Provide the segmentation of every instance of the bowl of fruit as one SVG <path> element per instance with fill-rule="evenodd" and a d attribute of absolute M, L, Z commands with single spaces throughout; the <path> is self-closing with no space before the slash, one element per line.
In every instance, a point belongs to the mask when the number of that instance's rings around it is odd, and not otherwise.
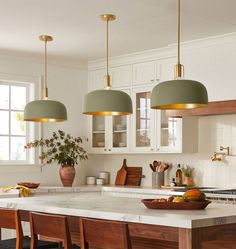
<path fill-rule="evenodd" d="M 186 191 L 183 196 L 176 196 L 178 197 L 171 196 L 167 198 L 151 199 L 143 199 L 141 200 L 142 202 L 147 208 L 152 209 L 165 209 L 194 210 L 204 209 L 212 202 L 207 200 L 205 194 L 198 189 L 192 189 L 187 191 Z"/>

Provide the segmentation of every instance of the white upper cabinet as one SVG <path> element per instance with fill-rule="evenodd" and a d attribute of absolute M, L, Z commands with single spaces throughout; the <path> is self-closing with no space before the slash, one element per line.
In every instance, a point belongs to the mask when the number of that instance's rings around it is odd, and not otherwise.
<path fill-rule="evenodd" d="M 105 88 L 104 87 L 104 77 L 106 72 L 105 69 L 101 69 L 99 70 L 95 70 L 90 72 L 89 75 L 89 91 L 101 89 Z"/>
<path fill-rule="evenodd" d="M 89 117 L 90 119 L 90 123 L 88 132 L 89 134 L 89 146 L 90 144 L 89 152 L 92 153 L 124 153 L 129 151 L 130 147 L 130 115 L 125 115 L 123 116 L 93 116 Z M 122 90 L 128 94 L 129 94 L 129 90 Z"/>
<path fill-rule="evenodd" d="M 162 59 L 158 65 L 159 65 L 159 72 L 160 70 L 159 77 L 160 81 L 164 81 L 173 80 L 174 78 L 174 72 L 175 66 L 177 63 L 177 58 L 175 57 L 169 57 L 171 58 Z"/>
<path fill-rule="evenodd" d="M 122 66 L 114 67 L 110 68 L 109 73 L 111 77 L 111 83 L 113 88 L 116 88 L 129 87 L 131 83 L 131 66 L 129 65 L 126 65 Z M 89 75 L 89 89 L 90 91 L 93 90 L 103 89 L 104 87 L 104 79 L 106 74 L 106 70 L 105 69 L 101 69 L 99 70 L 95 70 L 90 72 Z"/>
<path fill-rule="evenodd" d="M 157 79 L 159 80 L 159 78 L 156 77 L 156 71 L 157 65 L 156 67 L 157 62 L 155 61 L 146 61 L 148 62 L 135 63 L 132 67 L 132 81 L 134 85 L 141 85 L 150 83 L 154 83 Z"/>
<path fill-rule="evenodd" d="M 132 96 L 133 108 L 133 114 L 129 116 L 109 116 L 105 117 L 97 116 L 90 117 L 89 138 L 90 136 L 90 152 L 93 153 L 140 153 L 170 153 L 197 152 L 197 121 L 193 119 L 185 119 L 167 117 L 165 111 L 161 110 L 154 110 L 150 108 L 151 92 L 153 87 L 160 82 L 174 79 L 174 69 L 176 62 L 176 57 L 170 57 L 149 61 L 140 61 L 140 63 L 135 63 L 131 65 L 124 65 L 110 68 L 110 73 L 112 80 L 112 85 L 114 89 L 118 89 L 126 92 Z M 90 90 L 103 89 L 103 85 L 105 69 L 90 71 Z"/>
<path fill-rule="evenodd" d="M 129 65 L 124 65 L 126 66 L 113 67 L 110 69 L 110 73 L 111 77 L 112 87 L 116 88 L 129 87 L 131 82 L 131 66 Z"/>
<path fill-rule="evenodd" d="M 140 87 L 133 89 L 133 94 L 132 98 L 133 102 L 132 128 L 132 139 L 131 137 L 132 145 L 132 151 L 141 152 L 155 152 L 155 111 L 150 108 L 151 92 L 152 87 Z"/>

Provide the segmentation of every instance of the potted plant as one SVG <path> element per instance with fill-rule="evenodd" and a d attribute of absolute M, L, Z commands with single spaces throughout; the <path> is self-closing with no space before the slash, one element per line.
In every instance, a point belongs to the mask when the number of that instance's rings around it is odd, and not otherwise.
<path fill-rule="evenodd" d="M 182 171 L 184 175 L 184 179 L 183 183 L 187 185 L 189 187 L 193 186 L 193 179 L 192 174 L 194 170 L 195 169 L 189 166 L 185 166 L 187 167 L 182 167 Z"/>
<path fill-rule="evenodd" d="M 74 137 L 69 134 L 66 134 L 63 130 L 58 130 L 58 132 L 53 132 L 52 137 L 47 139 L 43 139 L 37 140 L 30 142 L 25 145 L 25 149 L 41 147 L 41 153 L 39 157 L 43 163 L 50 164 L 55 162 L 61 165 L 59 172 L 60 176 L 63 186 L 72 186 L 74 180 L 75 174 L 75 170 L 74 166 L 77 165 L 79 160 L 84 160 L 89 159 L 86 152 L 81 145 L 83 140 L 79 137 Z"/>

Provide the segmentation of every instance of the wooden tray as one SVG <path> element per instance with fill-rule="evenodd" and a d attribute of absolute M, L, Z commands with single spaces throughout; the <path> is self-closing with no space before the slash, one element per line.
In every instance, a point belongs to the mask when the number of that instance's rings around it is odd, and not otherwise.
<path fill-rule="evenodd" d="M 211 203 L 211 201 L 205 200 L 207 201 L 191 202 L 154 202 L 152 201 L 156 199 L 141 199 L 142 202 L 147 208 L 152 209 L 166 209 L 185 210 L 197 210 L 204 209 L 208 206 L 207 205 Z"/>
<path fill-rule="evenodd" d="M 16 184 L 18 184 L 18 185 L 26 187 L 31 189 L 35 189 L 39 187 L 38 186 L 41 184 L 39 183 L 25 182 L 20 182 Z"/>

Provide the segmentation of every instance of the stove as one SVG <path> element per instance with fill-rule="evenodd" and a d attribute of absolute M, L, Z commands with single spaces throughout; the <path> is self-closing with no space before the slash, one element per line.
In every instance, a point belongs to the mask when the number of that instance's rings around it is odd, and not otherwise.
<path fill-rule="evenodd" d="M 219 194 L 225 194 L 232 195 L 236 195 L 236 189 L 229 189 L 221 190 L 223 189 L 219 190 L 215 189 L 213 190 L 207 190 L 203 191 L 204 193 Z"/>

